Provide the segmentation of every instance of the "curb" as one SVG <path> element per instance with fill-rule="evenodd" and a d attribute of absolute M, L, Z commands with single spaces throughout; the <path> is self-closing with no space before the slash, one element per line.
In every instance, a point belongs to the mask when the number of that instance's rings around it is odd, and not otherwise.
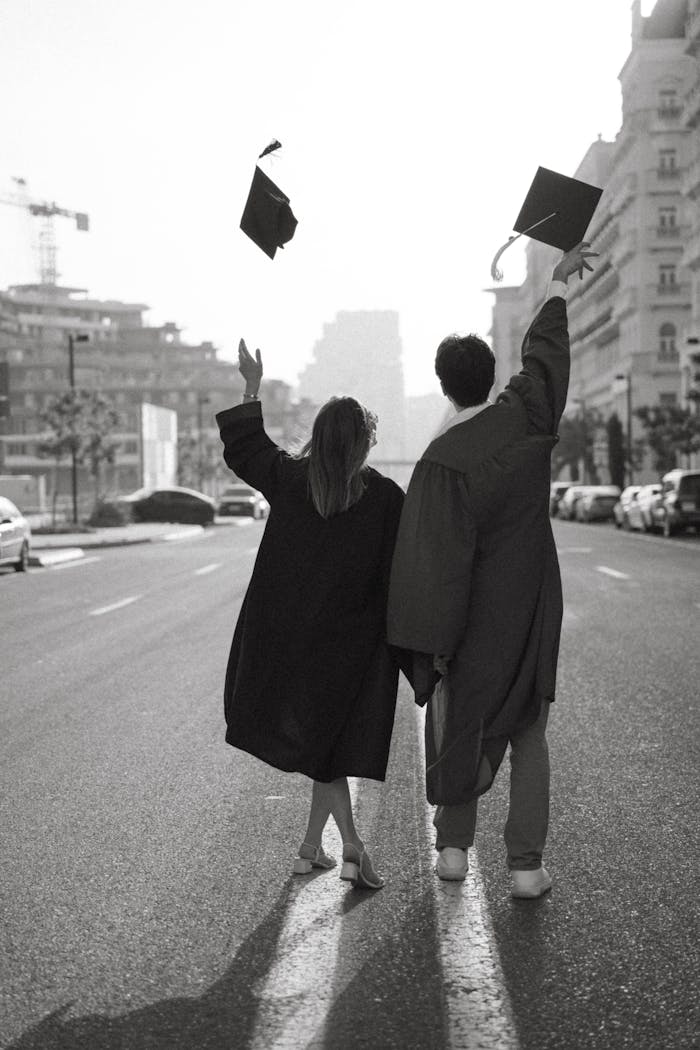
<path fill-rule="evenodd" d="M 85 551 L 81 548 L 71 547 L 73 548 L 62 548 L 54 550 L 48 549 L 42 549 L 34 551 L 30 551 L 29 562 L 29 567 L 51 567 L 52 565 L 71 561 L 84 557 Z"/>
<path fill-rule="evenodd" d="M 168 541 L 172 542 L 177 540 L 185 539 L 204 532 L 203 526 L 189 526 L 184 530 L 169 533 L 129 538 L 113 539 L 106 538 L 84 543 L 84 548 L 64 547 L 54 544 L 50 547 L 39 548 L 30 555 L 30 560 L 32 556 L 63 552 L 70 550 L 90 550 L 111 548 Z M 36 539 L 41 540 L 37 535 Z"/>

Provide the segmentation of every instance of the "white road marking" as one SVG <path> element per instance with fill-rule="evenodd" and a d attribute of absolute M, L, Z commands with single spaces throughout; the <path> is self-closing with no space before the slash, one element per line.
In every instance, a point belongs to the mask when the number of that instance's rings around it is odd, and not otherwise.
<path fill-rule="evenodd" d="M 508 993 L 501 968 L 476 854 L 473 848 L 469 853 L 470 870 L 464 883 L 443 882 L 434 876 L 434 892 L 440 951 L 448 1016 L 448 1050 L 476 1050 L 489 1046 L 497 1047 L 501 1050 L 517 1050 L 519 1044 Z M 435 831 L 432 822 L 432 808 L 425 804 L 425 814 L 428 842 L 433 846 Z M 424 763 L 423 725 L 425 709 L 416 708 L 421 757 Z"/>
<path fill-rule="evenodd" d="M 571 623 L 579 621 L 579 615 L 569 607 L 565 606 L 563 610 L 563 623 L 571 622 Z"/>
<path fill-rule="evenodd" d="M 89 615 L 98 616 L 122 608 L 138 600 L 142 596 L 138 595 L 136 596 L 131 596 L 111 604 L 91 611 Z"/>
<path fill-rule="evenodd" d="M 50 571 L 56 571 L 68 569 L 94 563 L 101 560 L 101 556 L 93 556 L 89 557 L 86 557 L 72 561 L 49 566 Z"/>
<path fill-rule="evenodd" d="M 557 548 L 558 553 L 592 553 L 592 547 L 581 547 L 573 546 L 571 547 Z"/>
<path fill-rule="evenodd" d="M 194 571 L 194 575 L 204 575 L 209 573 L 215 570 L 221 566 L 221 563 L 211 563 L 200 568 Z"/>
<path fill-rule="evenodd" d="M 631 579 L 629 575 L 609 567 L 600 565 L 595 567 L 597 571 L 613 578 L 626 580 Z"/>
<path fill-rule="evenodd" d="M 342 991 L 338 984 L 335 972 L 342 926 L 353 916 L 343 916 L 342 901 L 350 885 L 338 882 L 339 867 L 326 874 L 308 878 L 301 876 L 292 883 L 289 903 L 278 942 L 274 962 L 255 990 L 258 1007 L 255 1029 L 249 1050 L 294 1050 L 316 1044 L 314 1037 L 321 1034 L 329 1011 Z M 357 805 L 358 780 L 349 779 L 353 809 Z M 349 974 L 346 984 L 355 975 Z"/>

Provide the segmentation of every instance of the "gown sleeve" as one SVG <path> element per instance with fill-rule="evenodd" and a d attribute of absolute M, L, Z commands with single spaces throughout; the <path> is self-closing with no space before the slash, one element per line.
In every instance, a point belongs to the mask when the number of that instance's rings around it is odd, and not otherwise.
<path fill-rule="evenodd" d="M 403 507 L 392 564 L 387 617 L 388 639 L 391 644 L 420 653 L 452 657 L 463 637 L 466 630 L 473 562 L 476 548 L 477 532 L 463 476 L 458 472 L 433 462 L 421 460 L 416 466 Z"/>
<path fill-rule="evenodd" d="M 524 338 L 521 351 L 522 368 L 520 373 L 512 377 L 505 390 L 498 399 L 510 400 L 514 395 L 522 401 L 528 418 L 528 428 L 531 433 L 555 435 L 566 403 L 570 365 L 570 354 L 566 307 L 564 299 L 555 295 L 545 303 L 533 321 Z"/>
<path fill-rule="evenodd" d="M 223 455 L 227 466 L 243 481 L 262 493 L 271 505 L 276 497 L 287 466 L 293 458 L 273 442 L 265 432 L 260 401 L 239 404 L 217 414 L 216 418 L 224 448 Z"/>

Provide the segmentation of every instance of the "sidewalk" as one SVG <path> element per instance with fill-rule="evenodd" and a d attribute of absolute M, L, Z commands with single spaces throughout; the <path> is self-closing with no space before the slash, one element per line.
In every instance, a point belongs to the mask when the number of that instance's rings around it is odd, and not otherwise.
<path fill-rule="evenodd" d="M 188 525 L 168 523 L 134 523 L 128 525 L 95 529 L 91 532 L 85 532 L 50 534 L 32 534 L 31 553 L 36 554 L 44 550 L 73 549 L 88 548 L 93 549 L 159 541 L 182 539 L 202 533 L 204 528 L 199 525 Z"/>

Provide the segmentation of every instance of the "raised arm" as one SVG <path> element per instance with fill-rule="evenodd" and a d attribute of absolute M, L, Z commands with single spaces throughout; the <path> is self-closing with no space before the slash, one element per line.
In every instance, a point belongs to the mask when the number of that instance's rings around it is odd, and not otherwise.
<path fill-rule="evenodd" d="M 260 351 L 256 350 L 255 359 L 248 351 L 242 338 L 239 345 L 239 370 L 246 383 L 242 404 L 218 413 L 216 417 L 224 447 L 224 460 L 231 470 L 245 482 L 263 493 L 270 503 L 274 501 L 285 465 L 290 459 L 289 455 L 276 445 L 265 432 L 260 401 L 258 396 L 263 369 Z"/>
<path fill-rule="evenodd" d="M 521 372 L 510 380 L 504 396 L 515 393 L 524 403 L 531 430 L 536 433 L 555 434 L 566 403 L 570 368 L 569 341 L 566 307 L 567 281 L 577 271 L 582 278 L 584 269 L 593 270 L 587 260 L 599 253 L 588 251 L 588 242 L 582 242 L 564 255 L 554 268 L 546 301 L 531 324 L 523 340 L 521 356 L 522 362 Z"/>

